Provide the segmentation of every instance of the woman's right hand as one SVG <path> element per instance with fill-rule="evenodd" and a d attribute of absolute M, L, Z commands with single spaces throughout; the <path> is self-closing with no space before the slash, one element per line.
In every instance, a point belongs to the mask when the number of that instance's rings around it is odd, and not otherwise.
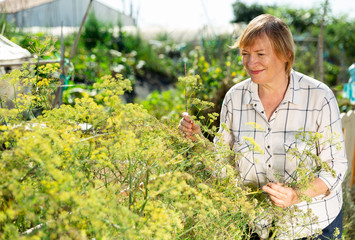
<path fill-rule="evenodd" d="M 201 136 L 202 136 L 202 134 L 200 126 L 193 121 L 188 114 L 189 113 L 184 112 L 182 115 L 182 119 L 181 119 L 179 124 L 178 129 L 184 133 L 185 135 L 186 136 L 194 141 L 196 140 L 196 136 L 195 135 L 197 134 Z"/>

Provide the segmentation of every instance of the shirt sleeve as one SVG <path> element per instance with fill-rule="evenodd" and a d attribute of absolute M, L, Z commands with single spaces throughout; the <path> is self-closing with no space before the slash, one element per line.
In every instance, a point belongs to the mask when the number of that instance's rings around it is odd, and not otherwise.
<path fill-rule="evenodd" d="M 329 89 L 329 92 L 324 99 L 321 111 L 317 122 L 319 127 L 318 132 L 322 134 L 324 138 L 321 140 L 322 144 L 320 148 L 319 156 L 321 160 L 327 162 L 330 167 L 335 171 L 335 176 L 330 173 L 325 171 L 321 171 L 318 175 L 319 178 L 322 179 L 329 189 L 331 191 L 339 187 L 344 180 L 348 166 L 348 161 L 347 161 L 345 148 L 344 139 L 342 131 L 341 120 L 338 105 L 335 97 L 333 93 Z"/>
<path fill-rule="evenodd" d="M 215 175 L 221 178 L 227 177 L 229 171 L 228 170 L 230 165 L 228 163 L 233 157 L 234 153 L 233 151 L 234 139 L 232 129 L 232 100 L 228 91 L 222 104 L 220 116 L 220 125 L 219 130 L 214 139 L 214 143 L 217 154 L 216 157 L 217 162 L 216 165 L 216 170 L 214 174 Z"/>
<path fill-rule="evenodd" d="M 232 149 L 234 144 L 234 138 L 232 132 L 233 131 L 232 126 L 232 104 L 231 93 L 229 92 L 228 91 L 223 101 L 220 114 L 220 124 L 218 132 L 215 138 L 214 139 L 214 143 L 216 147 L 217 151 L 219 149 L 218 145 L 221 145 L 222 142 L 225 145 L 229 146 L 230 149 Z"/>

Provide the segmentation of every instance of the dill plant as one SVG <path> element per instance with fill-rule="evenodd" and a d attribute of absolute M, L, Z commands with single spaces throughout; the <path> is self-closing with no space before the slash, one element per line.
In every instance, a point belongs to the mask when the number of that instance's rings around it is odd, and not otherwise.
<path fill-rule="evenodd" d="M 336 149 L 341 149 L 341 142 L 338 142 L 339 134 L 333 133 L 328 129 L 323 134 L 316 132 L 312 132 L 300 130 L 295 134 L 295 141 L 289 146 L 285 146 L 287 161 L 295 163 L 296 168 L 285 181 L 281 176 L 276 176 L 284 186 L 293 188 L 297 193 L 301 201 L 306 201 L 311 204 L 312 199 L 308 196 L 304 194 L 308 188 L 314 188 L 313 183 L 318 176 L 322 173 L 326 173 L 335 177 L 335 171 L 331 168 L 327 162 L 321 160 L 318 154 L 320 148 L 326 144 L 336 145 Z M 284 209 L 273 205 L 267 195 L 261 189 L 257 189 L 250 185 L 245 187 L 249 189 L 248 195 L 259 202 L 262 213 L 257 217 L 257 221 L 253 224 L 259 224 L 265 222 L 278 222 L 273 226 L 269 226 L 270 238 L 273 239 L 278 236 L 289 238 L 293 237 L 289 231 L 289 225 L 296 222 L 306 228 L 314 222 L 318 220 L 312 211 L 305 212 L 301 211 L 294 205 Z M 248 142 L 248 151 L 254 151 L 262 153 L 260 146 L 251 137 L 244 137 L 244 141 Z M 246 124 L 260 130 L 256 123 L 248 123 Z M 313 234 L 321 234 L 321 229 L 317 229 Z M 236 153 L 237 157 L 243 156 L 244 152 Z M 293 234 L 298 237 L 298 232 Z"/>
<path fill-rule="evenodd" d="M 59 108 L 44 110 L 41 115 L 28 120 L 18 113 L 28 108 L 15 108 L 16 114 L 11 115 L 12 110 L 1 108 L 3 119 L 0 140 L 1 178 L 0 239 L 68 238 L 72 239 L 99 238 L 144 239 L 185 239 L 193 236 L 201 239 L 212 235 L 214 231 L 205 231 L 212 226 L 219 229 L 218 236 L 226 236 L 226 228 L 238 229 L 229 233 L 237 237 L 239 232 L 235 219 L 248 203 L 242 201 L 231 194 L 231 189 L 235 188 L 232 178 L 217 187 L 204 166 L 212 165 L 213 152 L 208 151 L 199 156 L 192 153 L 197 144 L 183 139 L 175 129 L 151 116 L 138 104 L 123 104 L 119 96 L 131 88 L 129 81 L 118 75 L 104 77 L 95 84 L 98 94 L 94 97 L 86 96 L 76 100 L 73 106 L 63 105 Z M 216 225 L 224 216 L 228 216 L 222 229 Z M 27 92 L 32 96 L 34 92 Z M 43 85 L 38 88 L 47 87 Z"/>
<path fill-rule="evenodd" d="M 0 170 L 2 177 L 0 183 L 0 239 L 68 238 L 73 239 L 98 238 L 141 239 L 208 239 L 214 237 L 238 239 L 241 235 L 245 239 L 245 223 L 250 221 L 250 214 L 255 207 L 235 184 L 234 176 L 218 181 L 213 177 L 215 152 L 209 149 L 197 153 L 196 149 L 202 149 L 201 142 L 192 142 L 181 137 L 176 129 L 163 121 L 159 121 L 140 106 L 136 104 L 123 104 L 119 96 L 131 88 L 130 81 L 118 75 L 102 77 L 95 85 L 98 93 L 95 97 L 86 96 L 76 100 L 74 105 L 63 105 L 59 108 L 45 109 L 41 115 L 30 119 L 24 118 L 21 112 L 28 108 L 9 109 L 1 108 L 3 120 L 0 129 Z M 32 96 L 34 92 L 27 92 Z"/>
<path fill-rule="evenodd" d="M 12 111 L 5 111 L 1 114 L 0 121 L 4 121 L 6 122 L 18 119 L 23 120 L 27 120 L 35 117 L 38 115 L 38 111 L 52 109 L 52 103 L 53 97 L 52 95 L 59 85 L 59 80 L 53 75 L 59 70 L 59 64 L 50 64 L 39 66 L 25 64 L 21 69 L 16 69 L 9 73 L 2 76 L 0 80 L 3 81 L 8 81 L 13 86 L 14 98 L 10 99 L 6 96 L 1 99 L 1 102 L 11 102 L 14 107 Z"/>

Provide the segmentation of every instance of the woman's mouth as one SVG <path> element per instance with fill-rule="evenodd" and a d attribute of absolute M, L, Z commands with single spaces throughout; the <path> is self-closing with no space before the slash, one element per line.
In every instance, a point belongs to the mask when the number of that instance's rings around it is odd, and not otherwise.
<path fill-rule="evenodd" d="M 255 75 L 260 73 L 264 70 L 250 70 L 251 74 Z"/>

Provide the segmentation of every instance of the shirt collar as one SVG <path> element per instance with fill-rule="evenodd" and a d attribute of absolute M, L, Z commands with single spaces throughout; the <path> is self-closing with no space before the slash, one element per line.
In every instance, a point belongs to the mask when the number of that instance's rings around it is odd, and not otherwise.
<path fill-rule="evenodd" d="M 299 83 L 303 76 L 292 69 L 291 71 L 290 82 L 287 89 L 285 96 L 281 104 L 286 104 L 284 103 L 290 102 L 295 104 L 299 104 L 300 103 L 298 93 L 300 88 Z M 257 104 L 261 102 L 261 101 L 258 95 L 258 85 L 254 83 L 251 79 L 247 79 L 249 80 L 248 89 L 247 93 L 244 96 L 244 101 L 242 101 L 246 104 Z"/>
<path fill-rule="evenodd" d="M 292 69 L 291 71 L 290 82 L 285 96 L 284 101 L 287 101 L 293 103 L 297 105 L 301 104 L 301 97 L 303 96 L 300 96 L 300 82 L 303 77 L 303 75 L 297 72 Z"/>

